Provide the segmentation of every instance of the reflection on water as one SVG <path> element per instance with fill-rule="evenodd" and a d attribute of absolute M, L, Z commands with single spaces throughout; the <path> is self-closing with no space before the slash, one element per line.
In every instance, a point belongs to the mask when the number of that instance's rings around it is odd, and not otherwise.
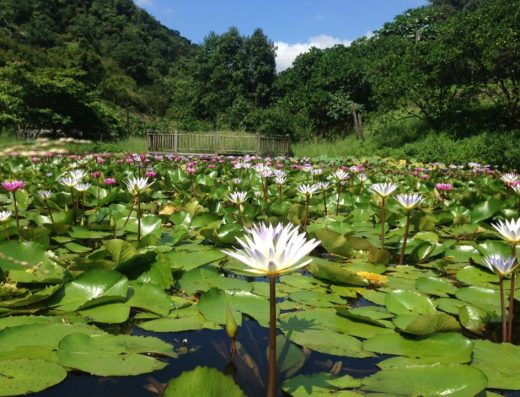
<path fill-rule="evenodd" d="M 187 339 L 186 347 L 193 352 L 181 355 L 176 359 L 168 359 L 169 365 L 163 370 L 144 375 L 129 377 L 99 377 L 70 372 L 65 381 L 55 387 L 31 395 L 37 397 L 63 397 L 67 396 L 82 397 L 153 397 L 153 393 L 147 390 L 144 386 L 165 383 L 185 372 L 200 366 L 214 367 L 223 372 L 234 374 L 235 381 L 249 397 L 265 397 L 265 382 L 258 382 L 258 376 L 254 376 L 254 369 L 247 373 L 237 362 L 236 366 L 228 365 L 228 356 L 229 340 L 224 330 L 217 331 L 205 330 L 176 333 L 154 333 L 135 328 L 131 331 L 134 335 L 155 336 L 173 344 L 176 348 L 182 346 L 182 340 Z M 307 351 L 307 360 L 298 374 L 309 374 L 333 370 L 356 377 L 365 377 L 376 371 L 375 364 L 382 358 L 354 359 Z M 267 360 L 266 351 L 268 344 L 268 329 L 260 327 L 255 321 L 246 319 L 240 328 L 237 340 L 247 354 L 247 368 L 255 368 L 258 375 L 263 379 L 267 379 Z M 281 378 L 277 384 L 283 383 Z"/>

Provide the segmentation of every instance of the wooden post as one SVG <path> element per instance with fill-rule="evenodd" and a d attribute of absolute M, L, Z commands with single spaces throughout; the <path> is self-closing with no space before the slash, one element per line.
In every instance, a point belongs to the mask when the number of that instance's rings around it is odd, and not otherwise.
<path fill-rule="evenodd" d="M 218 155 L 219 153 L 219 135 L 218 131 L 214 131 L 214 140 L 213 138 L 214 150 L 215 154 Z"/>
<path fill-rule="evenodd" d="M 289 134 L 286 134 L 286 150 L 285 154 L 287 158 L 288 156 L 289 158 L 291 149 L 290 144 L 291 146 L 290 136 Z"/>
<path fill-rule="evenodd" d="M 174 132 L 174 153 L 178 153 L 178 135 L 179 133 L 178 129 L 175 129 Z"/>
<path fill-rule="evenodd" d="M 259 132 L 257 132 L 256 135 L 256 156 L 259 157 L 261 153 L 261 137 Z"/>

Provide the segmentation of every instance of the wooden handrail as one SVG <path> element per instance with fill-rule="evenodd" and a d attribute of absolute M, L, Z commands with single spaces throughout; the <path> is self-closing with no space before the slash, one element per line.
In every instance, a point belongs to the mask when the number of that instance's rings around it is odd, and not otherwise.
<path fill-rule="evenodd" d="M 264 155 L 279 155 L 290 156 L 290 139 L 289 135 L 262 135 L 258 133 L 254 134 L 237 134 L 213 132 L 194 133 L 174 131 L 173 133 L 148 133 L 148 151 L 153 152 L 184 154 L 193 154 L 197 153 L 210 154 L 254 154 L 259 156 Z"/>

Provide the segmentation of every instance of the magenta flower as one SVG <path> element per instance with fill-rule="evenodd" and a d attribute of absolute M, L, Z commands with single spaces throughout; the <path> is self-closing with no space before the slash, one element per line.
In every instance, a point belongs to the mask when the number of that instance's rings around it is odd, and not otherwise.
<path fill-rule="evenodd" d="M 435 187 L 437 190 L 446 191 L 444 192 L 449 191 L 453 189 L 453 185 L 449 183 L 437 183 L 435 186 Z"/>
<path fill-rule="evenodd" d="M 146 177 L 153 178 L 156 176 L 157 176 L 157 172 L 153 171 L 147 171 L 145 174 Z"/>
<path fill-rule="evenodd" d="M 96 178 L 95 179 L 99 178 L 101 174 L 100 171 L 95 171 L 91 173 L 92 178 Z"/>
<path fill-rule="evenodd" d="M 3 188 L 10 192 L 14 192 L 25 187 L 25 182 L 18 180 L 14 180 L 16 181 L 5 181 L 1 184 Z"/>
<path fill-rule="evenodd" d="M 104 182 L 102 182 L 106 185 L 111 186 L 116 184 L 117 182 L 115 178 L 105 178 Z"/>

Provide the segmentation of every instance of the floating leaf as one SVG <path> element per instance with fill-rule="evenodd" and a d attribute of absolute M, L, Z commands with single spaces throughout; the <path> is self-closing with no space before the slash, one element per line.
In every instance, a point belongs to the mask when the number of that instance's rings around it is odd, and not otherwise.
<path fill-rule="evenodd" d="M 294 397 L 316 397 L 336 395 L 339 397 L 353 397 L 360 396 L 362 395 L 348 390 L 361 386 L 361 379 L 356 379 L 349 375 L 344 375 L 339 377 L 335 377 L 328 373 L 317 373 L 319 374 L 307 375 L 300 375 L 285 381 L 282 386 L 283 391 Z"/>
<path fill-rule="evenodd" d="M 457 320 L 453 317 L 444 313 L 435 313 L 437 314 L 432 314 L 413 316 L 399 316 L 393 319 L 394 324 L 401 330 L 406 333 L 416 335 L 429 335 L 438 332 L 456 331 L 460 329 L 460 326 Z"/>
<path fill-rule="evenodd" d="M 216 397 L 246 397 L 242 390 L 236 385 L 231 377 L 225 375 L 219 371 L 213 368 L 202 367 L 198 367 L 193 370 L 188 372 L 184 372 L 178 377 L 170 381 L 164 393 L 164 397 L 193 396 Z"/>
<path fill-rule="evenodd" d="M 486 376 L 480 371 L 469 366 L 453 364 L 433 364 L 435 365 L 413 366 L 409 367 L 384 369 L 369 377 L 362 380 L 363 385 L 361 390 L 372 392 L 380 392 L 386 395 L 407 396 L 417 396 L 430 397 L 446 395 L 457 397 L 476 396 L 485 389 L 487 384 Z"/>
<path fill-rule="evenodd" d="M 422 314 L 435 314 L 436 310 L 432 301 L 426 296 L 412 290 L 396 290 L 386 294 L 385 304 L 388 311 L 395 314 L 399 315 Z"/>
<path fill-rule="evenodd" d="M 364 342 L 363 347 L 365 350 L 377 353 L 400 355 L 409 357 L 426 358 L 433 358 L 435 362 L 450 363 L 465 363 L 471 361 L 472 347 L 472 342 L 460 334 L 456 333 L 437 333 L 422 339 L 417 340 L 409 339 L 397 334 L 382 335 L 378 335 Z"/>
<path fill-rule="evenodd" d="M 418 290 L 425 293 L 442 297 L 448 297 L 449 294 L 454 294 L 456 291 L 458 289 L 447 281 L 443 279 L 435 277 L 419 277 L 416 281 L 415 285 Z"/>
<path fill-rule="evenodd" d="M 520 390 L 520 377 L 518 376 L 520 365 L 520 346 L 515 346 L 508 343 L 503 343 L 499 344 L 484 340 L 475 340 L 473 366 L 481 370 L 488 377 L 488 387 L 491 388 L 511 390 Z"/>
<path fill-rule="evenodd" d="M 23 395 L 44 390 L 59 383 L 65 379 L 67 375 L 67 371 L 61 366 L 54 363 L 42 360 L 16 359 L 18 360 L 10 360 L 0 361 L 0 396 L 8 396 Z"/>
<path fill-rule="evenodd" d="M 153 337 L 143 337 L 124 335 L 114 335 L 106 334 L 93 336 L 77 333 L 63 338 L 59 344 L 57 354 L 60 364 L 92 374 L 100 376 L 123 376 L 136 375 L 150 372 L 164 368 L 167 364 L 154 358 L 150 354 L 160 355 L 168 357 L 177 357 L 171 345 Z"/>
<path fill-rule="evenodd" d="M 126 300 L 128 288 L 128 281 L 125 276 L 115 271 L 97 269 L 86 272 L 64 286 L 62 295 L 53 305 L 58 309 L 64 311 L 74 311 L 80 308 L 85 308 L 103 303 Z"/>

